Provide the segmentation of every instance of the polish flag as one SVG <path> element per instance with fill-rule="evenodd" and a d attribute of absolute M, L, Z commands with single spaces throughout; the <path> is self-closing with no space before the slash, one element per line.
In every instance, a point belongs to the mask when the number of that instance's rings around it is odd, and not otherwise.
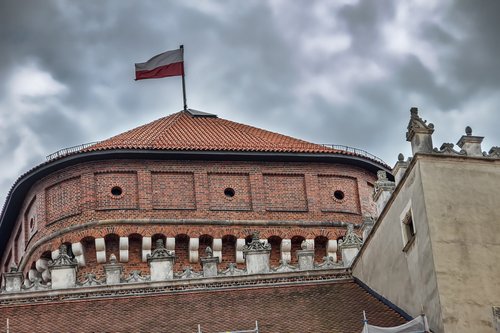
<path fill-rule="evenodd" d="M 144 63 L 136 63 L 135 66 L 136 76 L 135 80 L 159 78 L 174 76 L 179 76 L 184 74 L 183 59 L 183 48 L 165 52 L 155 56 L 146 62 Z"/>

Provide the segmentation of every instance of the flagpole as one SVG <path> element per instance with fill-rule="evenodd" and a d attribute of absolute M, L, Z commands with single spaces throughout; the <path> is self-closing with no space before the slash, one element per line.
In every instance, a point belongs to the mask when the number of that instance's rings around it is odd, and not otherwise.
<path fill-rule="evenodd" d="M 183 66 L 182 71 L 182 80 L 183 98 L 183 107 L 186 112 L 187 108 L 186 93 L 185 84 L 185 80 L 184 61 L 184 46 L 180 44 L 180 48 L 182 53 L 183 60 L 182 65 Z"/>

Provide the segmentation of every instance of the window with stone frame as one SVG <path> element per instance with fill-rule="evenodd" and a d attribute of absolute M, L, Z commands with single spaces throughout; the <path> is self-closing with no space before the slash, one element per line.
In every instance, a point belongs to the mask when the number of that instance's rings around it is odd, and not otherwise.
<path fill-rule="evenodd" d="M 416 233 L 415 226 L 413 220 L 411 209 L 404 215 L 404 217 L 401 222 L 402 229 L 403 235 L 403 240 L 404 246 L 403 251 L 405 251 L 406 252 L 414 241 Z"/>
<path fill-rule="evenodd" d="M 500 306 L 494 306 L 493 309 L 493 323 L 495 330 L 496 333 L 500 333 Z"/>

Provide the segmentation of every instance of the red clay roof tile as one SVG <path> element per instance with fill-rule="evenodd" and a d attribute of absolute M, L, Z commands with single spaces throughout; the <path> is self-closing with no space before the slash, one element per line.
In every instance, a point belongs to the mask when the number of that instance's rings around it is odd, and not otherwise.
<path fill-rule="evenodd" d="M 60 301 L 10 306 L 0 306 L 0 323 L 5 323 L 9 317 L 11 332 L 162 332 L 189 333 L 196 332 L 199 323 L 204 333 L 252 329 L 258 320 L 260 332 L 275 333 L 311 332 L 318 333 L 360 333 L 363 325 L 363 312 L 365 310 L 370 324 L 381 326 L 395 326 L 407 322 L 403 317 L 371 295 L 359 285 L 352 281 L 307 285 L 281 286 L 209 291 L 172 293 L 153 296 L 141 296 L 86 300 Z"/>
<path fill-rule="evenodd" d="M 175 150 L 204 151 L 235 151 L 260 152 L 307 153 L 335 153 L 348 154 L 347 152 L 325 147 L 321 145 L 311 143 L 291 137 L 212 116 L 194 116 L 188 111 L 182 111 L 128 131 L 84 149 L 83 151 L 89 151 L 119 149 Z"/>

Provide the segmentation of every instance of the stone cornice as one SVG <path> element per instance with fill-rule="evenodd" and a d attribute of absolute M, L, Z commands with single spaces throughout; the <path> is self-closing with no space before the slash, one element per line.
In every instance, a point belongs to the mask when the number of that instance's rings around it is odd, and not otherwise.
<path fill-rule="evenodd" d="M 111 298 L 167 294 L 174 293 L 201 292 L 247 288 L 268 288 L 274 286 L 286 286 L 339 282 L 352 282 L 351 270 L 342 268 L 327 270 L 261 274 L 242 276 L 220 276 L 212 278 L 202 278 L 154 282 L 143 282 L 115 285 L 91 286 L 57 290 L 46 290 L 29 292 L 0 294 L 0 307 L 33 304 Z"/>

